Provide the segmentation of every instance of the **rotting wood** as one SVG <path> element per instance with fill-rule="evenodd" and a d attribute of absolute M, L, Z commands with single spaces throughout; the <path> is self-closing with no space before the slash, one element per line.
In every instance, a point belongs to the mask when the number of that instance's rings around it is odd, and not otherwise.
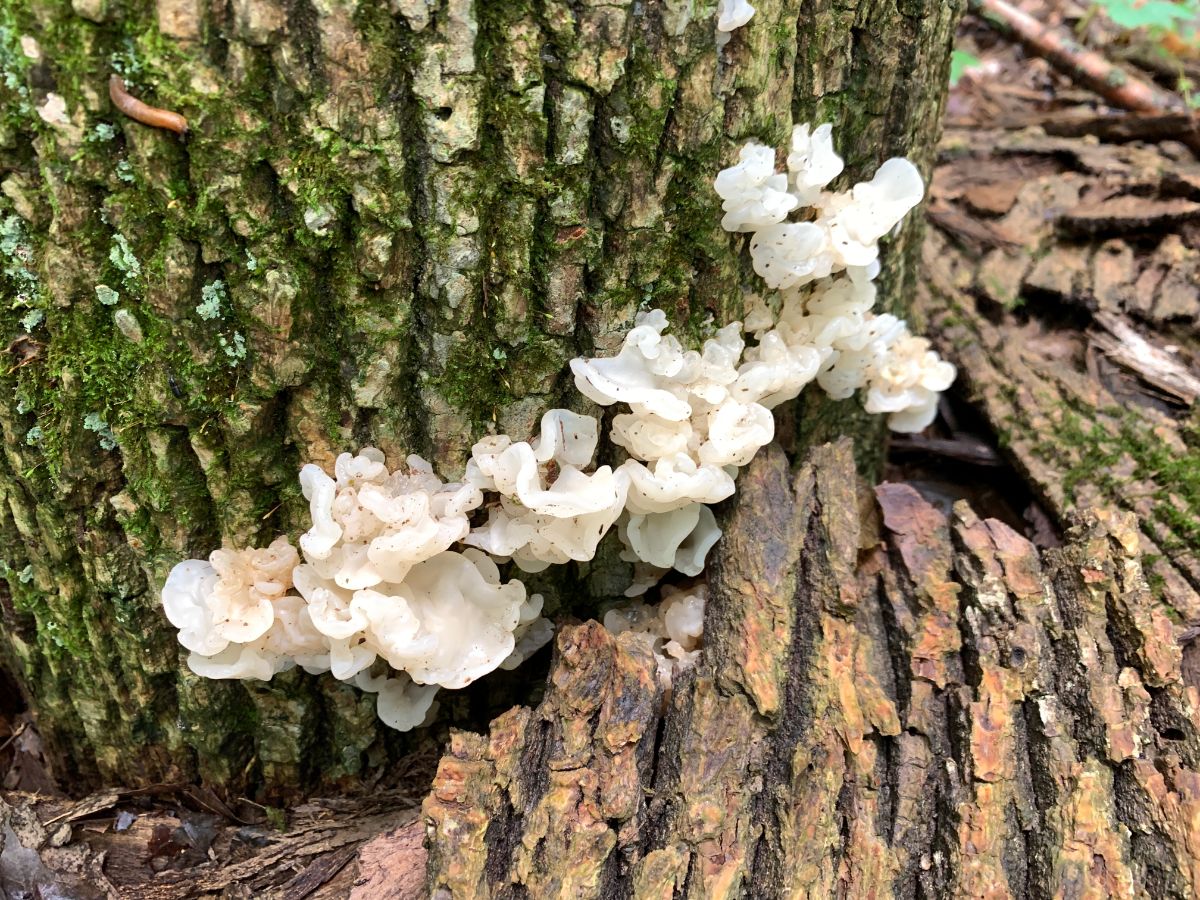
<path fill-rule="evenodd" d="M 1146 382 L 1159 388 L 1186 406 L 1191 406 L 1200 394 L 1200 379 L 1174 354 L 1153 344 L 1135 330 L 1128 322 L 1109 312 L 1098 312 L 1093 319 L 1099 329 L 1091 333 L 1091 340 L 1111 358 L 1135 372 Z"/>
<path fill-rule="evenodd" d="M 949 132 L 945 142 L 957 151 L 939 166 L 931 192 L 946 209 L 957 213 L 966 196 L 965 175 L 977 166 L 989 182 L 1007 185 L 1015 197 L 1010 208 L 987 223 L 1004 234 L 1020 236 L 1021 247 L 987 245 L 966 236 L 945 216 L 936 217 L 925 246 L 925 276 L 918 285 L 916 312 L 940 350 L 960 367 L 960 388 L 982 413 L 1007 456 L 1061 525 L 1075 508 L 1109 506 L 1134 513 L 1143 534 L 1147 570 L 1155 587 L 1187 625 L 1200 622 L 1200 482 L 1200 413 L 1193 402 L 1199 346 L 1193 326 L 1200 317 L 1200 256 L 1193 236 L 1143 231 L 1122 238 L 1084 237 L 1060 228 L 1060 220 L 1093 208 L 1094 197 L 1119 203 L 1127 220 L 1147 225 L 1171 198 L 1196 198 L 1195 164 L 1176 161 L 1154 146 L 1111 145 L 1039 135 Z"/>
<path fill-rule="evenodd" d="M 507 897 L 518 884 L 531 896 L 737 897 L 1004 896 L 1193 896 L 1200 886 L 1197 686 L 1184 683 L 1174 627 L 1143 576 L 1141 539 L 1132 515 L 1098 510 L 1074 520 L 1063 549 L 1041 552 L 1002 522 L 979 519 L 961 502 L 948 517 L 905 484 L 882 484 L 864 505 L 847 444 L 818 447 L 794 473 L 776 448 L 764 453 L 745 473 L 713 571 L 703 658 L 664 706 L 646 656 L 593 623 L 562 630 L 545 700 L 535 709 L 518 708 L 494 721 L 489 735 L 458 733 L 442 762 L 424 810 L 429 825 L 431 889 L 436 897 Z"/>

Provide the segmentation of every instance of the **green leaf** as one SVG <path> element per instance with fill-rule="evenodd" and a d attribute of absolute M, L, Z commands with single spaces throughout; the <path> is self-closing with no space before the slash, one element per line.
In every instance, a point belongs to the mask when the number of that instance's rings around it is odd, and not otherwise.
<path fill-rule="evenodd" d="M 1172 2 L 1172 0 L 1148 0 L 1140 4 L 1135 0 L 1095 0 L 1096 5 L 1103 9 L 1111 20 L 1120 27 L 1129 29 L 1144 28 L 1157 28 L 1173 30 L 1177 23 L 1191 19 L 1196 13 L 1196 3 L 1192 0 L 1188 2 Z"/>
<path fill-rule="evenodd" d="M 955 86 L 968 68 L 979 66 L 982 62 L 979 58 L 968 52 L 958 49 L 954 49 L 951 56 L 950 77 L 950 83 L 951 87 Z"/>

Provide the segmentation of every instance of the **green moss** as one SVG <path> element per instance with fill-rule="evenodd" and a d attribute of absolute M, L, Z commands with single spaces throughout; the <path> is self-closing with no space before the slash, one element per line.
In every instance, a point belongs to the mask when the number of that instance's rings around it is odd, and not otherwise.
<path fill-rule="evenodd" d="M 452 345 L 446 359 L 444 372 L 439 382 L 446 397 L 459 409 L 466 412 L 472 421 L 480 424 L 493 421 L 498 410 L 509 401 L 513 394 L 513 388 L 508 375 L 509 363 L 508 359 L 497 359 L 488 344 L 469 339 L 462 339 Z"/>
<path fill-rule="evenodd" d="M 1111 496 L 1119 496 L 1131 489 L 1129 476 L 1122 474 L 1120 464 L 1129 459 L 1135 464 L 1133 480 L 1156 485 L 1150 498 L 1154 519 L 1169 535 L 1158 543 L 1168 553 L 1200 545 L 1200 422 L 1194 417 L 1183 425 L 1179 433 L 1187 449 L 1182 453 L 1163 441 L 1133 411 L 1109 410 L 1117 415 L 1111 430 L 1067 408 L 1056 431 L 1056 438 L 1077 451 L 1072 458 L 1077 461 L 1063 475 L 1063 490 L 1072 502 L 1080 485 L 1095 485 Z M 1055 453 L 1055 460 L 1061 464 L 1063 456 Z"/>

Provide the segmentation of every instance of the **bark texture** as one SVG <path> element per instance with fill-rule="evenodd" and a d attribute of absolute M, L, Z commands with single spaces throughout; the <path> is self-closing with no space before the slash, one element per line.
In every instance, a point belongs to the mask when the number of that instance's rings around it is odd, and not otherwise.
<path fill-rule="evenodd" d="M 565 361 L 580 352 L 612 349 L 642 304 L 663 306 L 687 338 L 741 310 L 745 241 L 722 233 L 711 178 L 749 136 L 780 146 L 793 120 L 833 121 L 852 178 L 899 152 L 930 162 L 959 2 L 766 0 L 720 56 L 714 47 L 714 0 L 479 2 L 468 0 L 72 0 L 22 0 L 0 6 L 0 144 L 6 333 L 10 359 L 1 376 L 0 532 L 6 581 L 0 655 L 23 684 L 63 775 L 131 784 L 196 776 L 233 790 L 252 782 L 274 791 L 356 780 L 384 751 L 371 699 L 340 683 L 288 673 L 267 684 L 218 683 L 191 678 L 157 603 L 157 590 L 171 565 L 220 545 L 264 542 L 304 520 L 295 474 L 302 462 L 330 463 L 338 452 L 372 443 L 395 459 L 419 451 L 453 476 L 476 437 L 494 425 L 518 437 L 566 394 Z M 128 120 L 110 106 L 105 86 L 115 70 L 138 98 L 184 113 L 192 127 L 187 139 Z M 798 416 L 803 437 L 856 432 L 873 460 L 879 428 L 846 405 L 806 403 Z M 901 307 L 920 228 L 909 228 L 888 254 L 886 303 Z M 579 574 L 569 596 L 605 593 L 603 567 Z"/>
<path fill-rule="evenodd" d="M 615 639 L 594 622 L 561 631 L 545 700 L 535 709 L 517 708 L 493 721 L 489 735 L 456 733 L 425 803 L 434 897 L 1193 897 L 1200 888 L 1200 744 L 1196 681 L 1187 682 L 1171 622 L 1146 583 L 1136 522 L 1130 514 L 1094 512 L 1075 520 L 1063 548 L 1041 552 L 1006 524 L 978 518 L 964 503 L 939 511 L 907 484 L 883 484 L 872 493 L 857 480 L 849 445 L 818 447 L 794 473 L 777 447 L 746 470 L 712 574 L 702 661 L 663 698 L 649 658 L 624 636 Z"/>
<path fill-rule="evenodd" d="M 1106 144 L 1036 133 L 962 130 L 948 132 L 932 189 L 932 220 L 915 308 L 944 354 L 958 365 L 964 388 L 1024 480 L 1060 524 L 1077 508 L 1108 507 L 1134 513 L 1142 537 L 1147 571 L 1155 591 L 1194 638 L 1200 619 L 1200 385 L 1192 364 L 1200 350 L 1195 323 L 1200 320 L 1200 254 L 1197 250 L 1200 183 L 1195 164 L 1173 158 L 1170 144 L 1132 144 L 1117 132 Z"/>

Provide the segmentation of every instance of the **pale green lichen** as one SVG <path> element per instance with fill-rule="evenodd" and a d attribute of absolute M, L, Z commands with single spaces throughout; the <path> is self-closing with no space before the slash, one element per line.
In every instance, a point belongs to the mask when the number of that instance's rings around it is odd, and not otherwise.
<path fill-rule="evenodd" d="M 44 312 L 39 309 L 33 309 L 24 315 L 21 320 L 22 327 L 27 331 L 31 331 L 43 322 L 45 318 Z"/>
<path fill-rule="evenodd" d="M 201 292 L 202 302 L 196 306 L 195 311 L 200 318 L 207 321 L 221 318 L 223 304 L 228 302 L 224 281 L 217 280 L 204 285 Z"/>
<path fill-rule="evenodd" d="M 100 284 L 95 287 L 95 293 L 100 303 L 109 306 L 117 304 L 120 298 L 118 292 L 104 284 Z"/>
<path fill-rule="evenodd" d="M 0 220 L 0 255 L 3 259 L 3 273 L 15 287 L 15 305 L 29 302 L 37 292 L 38 280 L 33 268 L 33 250 L 21 218 L 15 215 L 9 215 Z"/>
<path fill-rule="evenodd" d="M 32 61 L 22 52 L 18 33 L 12 28 L 5 25 L 0 27 L 0 80 L 5 88 L 16 95 L 16 99 L 14 112 L 19 116 L 29 119 L 33 117 L 34 110 L 30 100 L 30 91 L 25 79 Z"/>
<path fill-rule="evenodd" d="M 109 254 L 109 260 L 123 275 L 126 282 L 133 282 L 141 273 L 141 264 L 133 252 L 126 238 L 118 232 L 114 237 Z"/>
<path fill-rule="evenodd" d="M 118 445 L 116 436 L 100 412 L 90 412 L 85 417 L 83 423 L 85 429 L 97 434 L 101 447 L 106 450 L 114 450 Z"/>
<path fill-rule="evenodd" d="M 122 76 L 127 83 L 127 87 L 143 73 L 143 64 L 131 39 L 125 38 L 123 49 L 110 54 L 108 61 L 109 68 L 114 72 Z"/>
<path fill-rule="evenodd" d="M 219 345 L 224 352 L 229 362 L 229 366 L 235 366 L 245 359 L 247 351 L 244 337 L 239 333 L 235 332 L 228 341 L 224 335 L 218 335 L 218 341 Z"/>

